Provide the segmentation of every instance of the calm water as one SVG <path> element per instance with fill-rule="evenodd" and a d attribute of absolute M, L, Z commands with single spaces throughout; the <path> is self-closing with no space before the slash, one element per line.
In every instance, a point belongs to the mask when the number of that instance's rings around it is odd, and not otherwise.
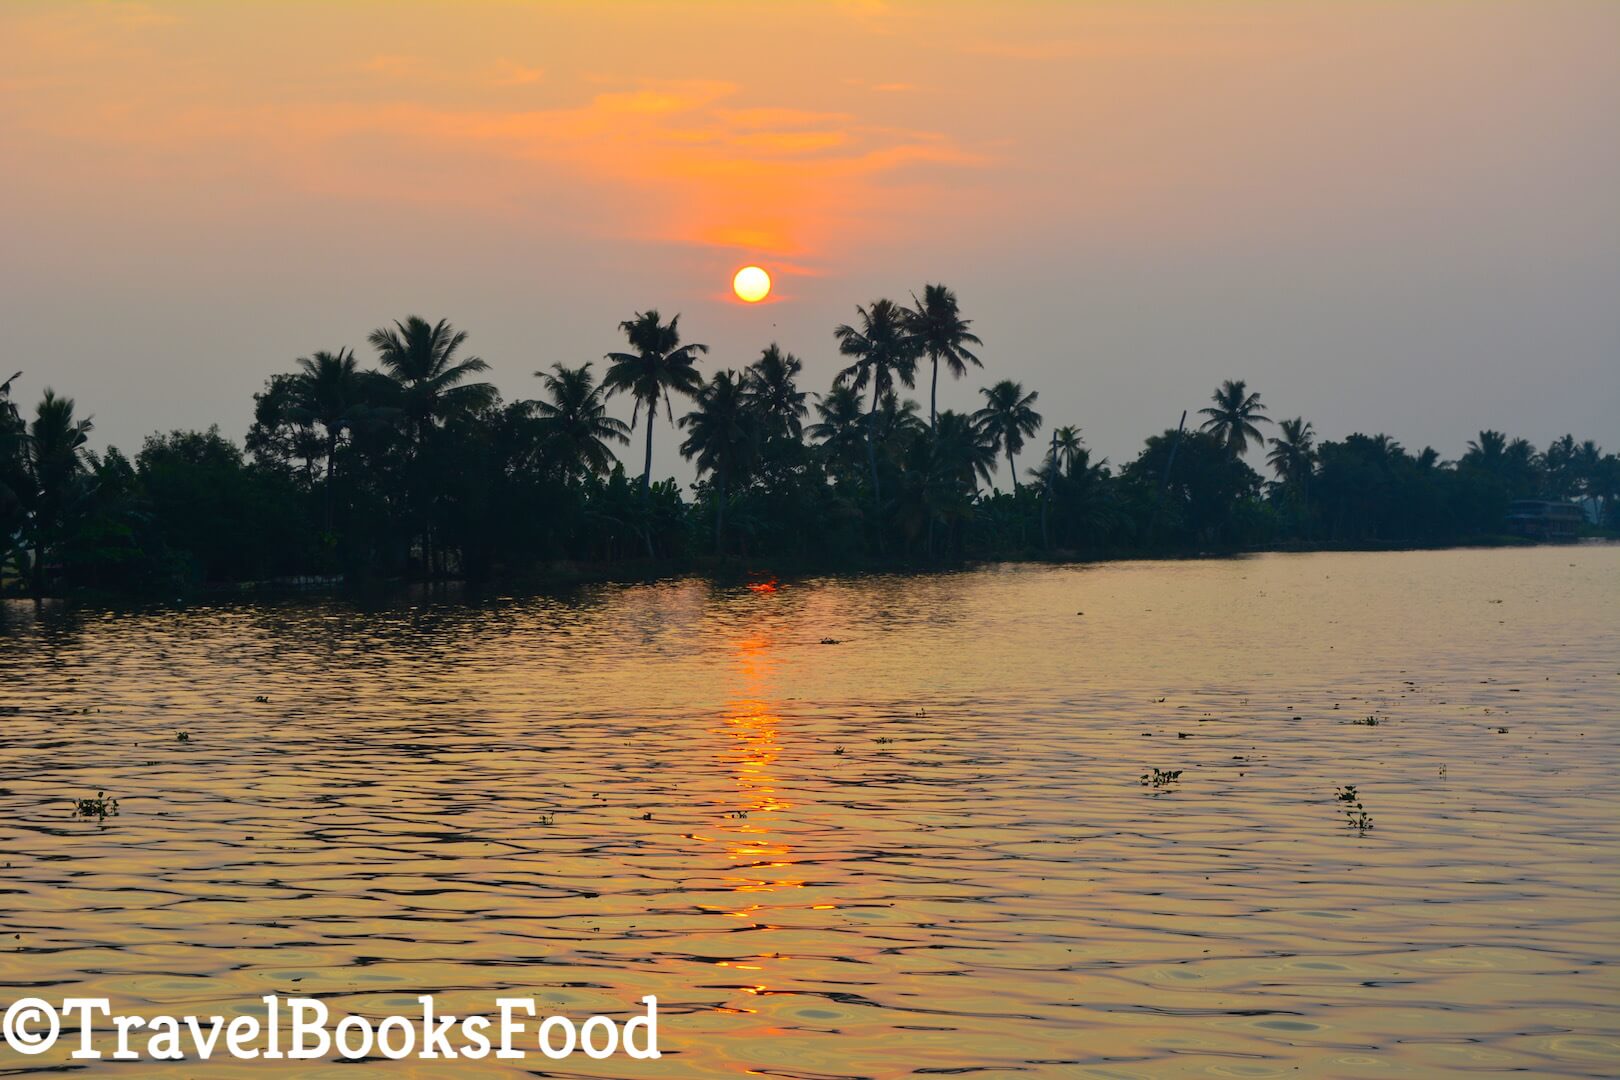
<path fill-rule="evenodd" d="M 1620 1074 L 1620 547 L 1388 554 L 1328 554 L 788 583 L 772 594 L 691 582 L 591 589 L 569 599 L 433 600 L 366 613 L 337 601 L 78 614 L 11 604 L 0 636 L 0 916 L 0 996 L 107 996 L 132 1013 L 246 1011 L 265 993 L 319 995 L 335 1010 L 384 1016 L 436 991 L 442 1010 L 488 1012 L 502 992 L 532 994 L 571 1015 L 627 1013 L 644 993 L 661 1000 L 663 1060 L 554 1063 L 551 1076 L 885 1078 L 947 1072 L 1039 1077 L 1605 1075 Z M 515 1063 L 329 1065 L 331 1076 L 497 1074 Z M 71 817 L 68 799 L 101 791 L 120 798 L 122 814 L 103 823 Z M 1354 783 L 1375 826 L 1359 835 L 1334 793 Z M 23 1060 L 0 1048 L 0 1071 L 61 1067 L 67 1052 Z M 1161 790 L 1138 781 L 1152 767 L 1183 772 Z M 215 1060 L 208 1074 L 274 1070 Z M 194 1075 L 193 1067 L 145 1065 L 143 1075 Z"/>

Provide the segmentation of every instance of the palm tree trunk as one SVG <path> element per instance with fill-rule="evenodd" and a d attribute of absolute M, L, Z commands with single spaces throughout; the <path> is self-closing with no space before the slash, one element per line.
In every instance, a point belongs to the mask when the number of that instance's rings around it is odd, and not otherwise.
<path fill-rule="evenodd" d="M 650 474 L 652 466 L 653 429 L 656 417 L 656 406 L 658 399 L 655 394 L 648 408 L 648 421 L 646 435 L 645 462 L 641 488 L 641 497 L 644 503 L 648 497 L 650 486 Z"/>
<path fill-rule="evenodd" d="M 325 532 L 331 534 L 333 527 L 333 511 L 335 468 L 336 438 L 329 433 L 327 451 L 327 469 L 325 481 Z"/>
<path fill-rule="evenodd" d="M 1052 435 L 1048 469 L 1043 494 L 1041 521 L 1043 546 L 1049 550 L 1051 546 L 1049 527 L 1049 512 L 1052 499 L 1052 490 L 1056 478 L 1057 460 L 1057 433 L 1055 429 Z"/>
<path fill-rule="evenodd" d="M 880 502 L 880 486 L 875 449 L 875 416 L 879 401 L 877 386 L 874 379 L 873 390 L 873 399 L 867 415 L 866 433 L 866 442 L 870 469 L 873 483 L 874 501 L 874 507 Z"/>
<path fill-rule="evenodd" d="M 1016 495 L 1019 489 L 1013 452 L 1009 448 L 1007 454 L 1012 487 L 1012 492 Z"/>
<path fill-rule="evenodd" d="M 881 493 L 875 446 L 875 436 L 876 430 L 875 419 L 879 398 L 877 380 L 873 380 L 873 401 L 868 413 L 866 428 L 866 442 L 873 487 L 873 523 L 876 534 L 877 546 L 880 556 L 884 551 L 883 530 L 881 520 Z"/>
<path fill-rule="evenodd" d="M 932 361 L 932 369 L 930 403 L 930 431 L 933 432 L 937 426 L 937 390 L 938 368 L 938 357 L 934 357 Z"/>

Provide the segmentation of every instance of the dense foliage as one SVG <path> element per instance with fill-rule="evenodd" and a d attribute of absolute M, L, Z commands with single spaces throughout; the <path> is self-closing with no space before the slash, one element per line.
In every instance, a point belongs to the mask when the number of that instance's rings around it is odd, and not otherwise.
<path fill-rule="evenodd" d="M 719 556 L 805 565 L 937 564 L 975 558 L 1187 553 L 1288 545 L 1440 545 L 1496 537 L 1515 498 L 1583 499 L 1609 530 L 1619 525 L 1620 459 L 1566 435 L 1539 453 L 1527 441 L 1484 430 L 1453 463 L 1427 448 L 1413 455 L 1385 434 L 1319 442 L 1303 418 L 1272 423 L 1259 396 L 1238 380 L 1218 387 L 1199 428 L 1153 434 L 1137 456 L 1117 469 L 1092 457 L 1075 426 L 1056 426 L 1044 440 L 1037 394 L 1008 379 L 990 383 L 974 413 L 934 410 L 939 370 L 959 379 L 981 365 L 979 341 L 949 288 L 930 284 L 911 307 L 880 298 L 833 334 L 846 364 L 825 394 L 801 390 L 802 361 L 773 344 L 744 369 L 699 370 L 706 346 L 682 342 L 679 319 L 643 311 L 620 325 L 627 347 L 593 364 L 536 371 L 538 398 L 506 402 L 481 377 L 489 365 L 465 353 L 466 333 L 412 316 L 368 336 L 379 364 L 367 371 L 348 349 L 315 352 L 264 385 L 243 447 L 212 430 L 149 436 L 134 458 L 85 448 L 92 422 L 48 388 L 29 418 L 12 401 L 13 379 L 0 386 L 0 577 L 11 590 L 174 590 L 202 584 L 341 574 L 345 579 L 514 576 L 567 564 L 599 566 Z M 692 493 L 652 476 L 652 450 L 660 431 L 697 467 Z M 642 430 L 640 474 L 628 473 L 616 455 Z M 926 380 L 930 411 L 901 395 Z M 632 403 L 629 423 L 608 412 L 615 394 Z M 987 487 L 1004 465 L 1004 492 Z M 1269 480 L 1245 459 L 1263 456 Z"/>

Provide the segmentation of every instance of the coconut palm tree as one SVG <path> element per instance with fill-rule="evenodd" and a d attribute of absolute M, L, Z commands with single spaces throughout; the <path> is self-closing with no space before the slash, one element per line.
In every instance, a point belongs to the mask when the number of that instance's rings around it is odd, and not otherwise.
<path fill-rule="evenodd" d="M 965 375 L 969 364 L 982 368 L 982 362 L 967 346 L 982 346 L 982 340 L 970 332 L 971 320 L 961 318 L 956 294 L 943 284 L 925 285 L 923 298 L 919 301 L 913 293 L 914 308 L 906 313 L 907 329 L 916 340 L 921 353 L 929 358 L 932 368 L 930 395 L 929 428 L 933 429 L 937 423 L 937 383 L 940 365 L 942 360 L 953 377 L 960 378 Z"/>
<path fill-rule="evenodd" d="M 807 394 L 797 389 L 797 379 L 803 368 L 802 362 L 792 354 L 784 352 L 773 342 L 744 373 L 744 380 L 751 404 L 761 414 L 769 433 L 798 440 L 802 433 L 802 419 L 808 411 L 805 402 Z"/>
<path fill-rule="evenodd" d="M 696 408 L 682 417 L 678 423 L 689 432 L 680 449 L 683 458 L 695 460 L 700 473 L 708 472 L 715 478 L 715 542 L 717 551 L 723 551 L 724 516 L 730 480 L 742 478 L 758 459 L 762 435 L 762 415 L 752 408 L 747 379 L 728 369 L 716 372 L 695 394 Z"/>
<path fill-rule="evenodd" d="M 0 578 L 4 578 L 8 566 L 22 567 L 25 557 L 27 539 L 23 531 L 27 520 L 25 496 L 30 487 L 23 454 L 28 429 L 11 395 L 12 385 L 23 373 L 18 372 L 0 384 Z"/>
<path fill-rule="evenodd" d="M 536 370 L 535 375 L 543 380 L 550 401 L 535 401 L 533 408 L 538 415 L 538 428 L 546 448 L 559 456 L 568 475 L 606 475 L 616 459 L 610 443 L 629 444 L 629 428 L 624 422 L 608 415 L 606 409 L 607 390 L 605 386 L 596 384 L 591 372 L 592 364 L 587 362 L 573 369 L 556 362 L 550 372 Z"/>
<path fill-rule="evenodd" d="M 1060 459 L 1064 469 L 1072 471 L 1079 456 L 1085 451 L 1079 426 L 1065 425 L 1054 430 L 1053 435 L 1057 459 Z"/>
<path fill-rule="evenodd" d="M 341 349 L 336 353 L 317 351 L 310 357 L 298 357 L 299 372 L 293 376 L 293 405 L 289 412 L 292 419 L 301 424 L 321 426 L 323 438 L 322 447 L 325 456 L 324 503 L 325 527 L 330 533 L 333 522 L 334 486 L 338 450 L 345 431 L 352 428 L 365 408 L 365 378 L 359 370 L 351 350 Z"/>
<path fill-rule="evenodd" d="M 47 388 L 27 432 L 21 439 L 26 481 L 30 489 L 25 500 L 30 510 L 30 537 L 33 549 L 32 581 L 36 596 L 43 591 L 45 566 L 49 555 L 62 541 L 67 515 L 75 500 L 85 471 L 85 453 L 83 448 L 93 427 L 92 418 L 76 419 L 74 399 L 57 396 L 52 389 Z"/>
<path fill-rule="evenodd" d="M 871 417 L 871 430 L 878 445 L 887 446 L 895 443 L 894 450 L 899 453 L 911 442 L 928 431 L 927 426 L 922 422 L 918 403 L 911 398 L 902 399 L 894 392 L 884 395 L 875 415 Z"/>
<path fill-rule="evenodd" d="M 1267 461 L 1284 485 L 1297 492 L 1303 492 L 1313 471 L 1315 460 L 1314 430 L 1312 424 L 1299 418 L 1281 420 L 1279 427 L 1281 434 L 1270 439 L 1271 450 L 1267 456 Z"/>
<path fill-rule="evenodd" d="M 863 404 L 856 390 L 851 385 L 834 385 L 826 395 L 818 395 L 814 409 L 820 421 L 805 428 L 805 434 L 818 442 L 834 463 L 854 469 L 854 463 L 863 451 L 865 429 Z"/>
<path fill-rule="evenodd" d="M 456 355 L 468 336 L 443 319 L 432 325 L 414 314 L 391 328 L 378 328 L 367 338 L 378 351 L 381 367 L 397 388 L 397 402 L 413 450 L 419 452 L 428 432 L 451 417 L 485 407 L 496 399 L 496 389 L 489 383 L 464 381 L 470 376 L 488 370 L 488 364 L 478 357 L 456 360 Z"/>
<path fill-rule="evenodd" d="M 1507 438 L 1503 432 L 1487 429 L 1479 432 L 1477 440 L 1470 440 L 1460 463 L 1490 469 L 1499 465 L 1505 454 Z"/>
<path fill-rule="evenodd" d="M 649 491 L 652 462 L 653 432 L 658 404 L 662 398 L 671 423 L 675 421 L 668 397 L 675 392 L 694 397 L 703 383 L 695 368 L 697 355 L 709 351 L 705 344 L 681 345 L 677 315 L 666 324 L 662 323 L 658 310 L 649 310 L 619 324 L 633 352 L 605 354 L 610 366 L 602 383 L 609 393 L 629 392 L 635 400 L 631 425 L 637 424 L 642 407 L 647 409 L 645 462 L 640 494 L 645 503 Z"/>
<path fill-rule="evenodd" d="M 1075 462 L 1083 452 L 1083 443 L 1078 426 L 1067 425 L 1053 429 L 1048 459 L 1043 466 L 1030 470 L 1031 475 L 1038 479 L 1042 492 L 1042 526 L 1043 546 L 1050 546 L 1049 518 L 1053 492 L 1065 468 L 1072 470 Z"/>
<path fill-rule="evenodd" d="M 990 387 L 980 389 L 987 404 L 972 415 L 974 419 L 985 431 L 995 446 L 1006 454 L 1014 493 L 1018 490 L 1015 456 L 1023 447 L 1025 439 L 1034 435 L 1041 425 L 1042 417 L 1032 408 L 1038 397 L 1038 392 L 1025 393 L 1020 383 L 1010 380 L 1003 380 Z"/>
<path fill-rule="evenodd" d="M 939 414 L 932 430 L 921 425 L 906 450 L 899 494 L 895 497 L 896 519 L 904 534 L 913 539 L 925 530 L 927 555 L 933 556 L 936 525 L 951 526 L 970 517 L 980 478 L 988 482 L 995 467 L 998 452 L 981 427 L 968 416 L 948 410 Z"/>
<path fill-rule="evenodd" d="M 867 447 L 875 503 L 882 501 L 874 438 L 874 419 L 883 397 L 893 393 L 896 379 L 908 388 L 914 387 L 919 344 L 910 332 L 905 311 L 890 300 L 879 299 L 864 307 L 856 307 L 861 326 L 839 325 L 834 332 L 842 354 L 854 358 L 853 362 L 837 374 L 836 384 L 849 384 L 858 392 L 864 391 L 870 382 L 872 390 L 868 416 Z"/>
<path fill-rule="evenodd" d="M 1579 447 L 1572 434 L 1567 434 L 1551 442 L 1541 458 L 1547 494 L 1560 499 L 1566 499 L 1579 488 L 1579 478 L 1576 465 Z"/>
<path fill-rule="evenodd" d="M 1213 434 L 1237 456 L 1244 454 L 1250 438 L 1264 446 L 1264 438 L 1256 423 L 1269 423 L 1258 393 L 1248 393 L 1244 380 L 1226 380 L 1212 395 L 1213 406 L 1200 410 L 1202 415 L 1209 417 L 1201 428 Z"/>

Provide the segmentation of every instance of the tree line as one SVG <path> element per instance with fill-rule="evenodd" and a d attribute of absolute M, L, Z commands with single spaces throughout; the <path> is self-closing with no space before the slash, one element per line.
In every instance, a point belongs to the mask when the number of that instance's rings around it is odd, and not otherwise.
<path fill-rule="evenodd" d="M 151 591 L 312 575 L 367 579 L 519 576 L 563 564 L 654 564 L 715 557 L 821 566 L 936 565 L 970 559 L 1180 554 L 1285 546 L 1447 545 L 1498 537 L 1513 499 L 1591 500 L 1605 529 L 1619 526 L 1620 458 L 1567 434 L 1543 450 L 1487 429 L 1453 462 L 1428 447 L 1414 454 L 1383 433 L 1322 441 L 1303 417 L 1273 422 L 1259 396 L 1239 380 L 1223 382 L 1193 425 L 1151 435 L 1135 458 L 1116 467 L 1093 456 L 1075 424 L 1044 426 L 1036 392 L 1006 378 L 982 387 L 974 411 L 938 410 L 939 372 L 959 380 L 984 367 L 981 343 L 951 290 L 935 283 L 908 305 L 883 298 L 856 308 L 854 321 L 832 332 L 843 366 L 825 393 L 802 389 L 803 361 L 773 343 L 746 367 L 701 371 L 706 345 L 683 341 L 680 320 L 649 309 L 619 324 L 624 346 L 596 361 L 535 371 L 537 397 L 504 402 L 455 326 L 411 316 L 368 335 L 376 366 L 364 368 L 351 348 L 312 352 L 255 394 L 252 426 L 241 446 L 212 429 L 150 435 L 132 459 L 117 449 L 87 450 L 93 421 L 49 388 L 27 418 L 12 398 L 21 373 L 0 386 L 0 579 L 10 591 Z M 656 438 L 674 438 L 699 477 L 689 492 L 652 474 Z M 905 394 L 927 380 L 928 413 Z M 631 406 L 628 421 L 609 411 L 618 400 Z M 639 476 L 618 456 L 640 456 Z"/>

